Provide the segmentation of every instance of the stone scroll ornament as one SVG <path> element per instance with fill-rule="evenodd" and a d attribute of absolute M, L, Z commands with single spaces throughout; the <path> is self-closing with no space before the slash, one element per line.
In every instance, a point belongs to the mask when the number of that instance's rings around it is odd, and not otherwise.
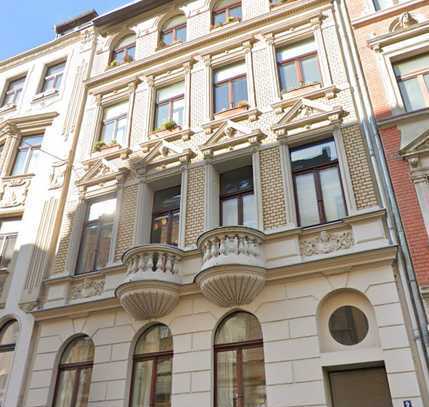
<path fill-rule="evenodd" d="M 312 256 L 317 255 L 328 254 L 339 250 L 350 249 L 353 245 L 353 237 L 351 231 L 335 232 L 329 233 L 331 232 L 323 231 L 319 235 L 308 239 L 303 239 L 300 245 L 301 247 L 301 251 L 304 256 Z"/>

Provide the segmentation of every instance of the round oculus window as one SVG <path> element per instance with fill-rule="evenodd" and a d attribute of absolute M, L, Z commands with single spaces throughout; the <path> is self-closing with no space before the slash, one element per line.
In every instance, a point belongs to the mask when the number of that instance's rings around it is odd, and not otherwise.
<path fill-rule="evenodd" d="M 364 340 L 368 333 L 369 327 L 368 321 L 366 315 L 359 309 L 353 306 L 342 306 L 335 311 L 331 316 L 329 320 L 329 329 L 332 336 L 337 342 L 343 345 L 350 346 L 358 344 Z"/>

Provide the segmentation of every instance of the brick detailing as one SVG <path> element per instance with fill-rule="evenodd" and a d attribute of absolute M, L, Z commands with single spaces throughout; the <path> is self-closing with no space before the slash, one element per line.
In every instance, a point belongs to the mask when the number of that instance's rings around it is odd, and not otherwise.
<path fill-rule="evenodd" d="M 72 227 L 75 213 L 77 208 L 77 201 L 69 201 L 64 212 L 58 247 L 52 268 L 52 274 L 64 273 L 70 243 L 70 239 L 72 231 Z"/>
<path fill-rule="evenodd" d="M 205 171 L 204 167 L 198 167 L 189 169 L 188 176 L 187 196 L 186 203 L 186 221 L 185 244 L 187 246 L 195 245 L 198 237 L 204 230 L 205 192 Z"/>
<path fill-rule="evenodd" d="M 132 246 L 135 226 L 136 222 L 136 213 L 137 201 L 138 185 L 133 185 L 125 188 L 122 195 L 122 199 L 120 207 L 120 213 L 119 226 L 117 236 L 115 252 L 115 261 L 120 260 L 123 253 Z"/>
<path fill-rule="evenodd" d="M 378 205 L 376 192 L 367 152 L 359 125 L 357 125 L 342 129 L 343 141 L 349 168 L 350 175 L 356 202 L 357 208 L 362 209 Z"/>
<path fill-rule="evenodd" d="M 395 127 L 380 130 L 381 136 L 397 202 L 401 213 L 401 217 L 410 251 L 415 272 L 418 280 L 421 285 L 429 285 L 429 270 L 427 266 L 429 263 L 429 241 L 414 184 L 410 177 L 408 163 L 398 156 L 401 135 L 400 130 Z"/>
<path fill-rule="evenodd" d="M 261 184 L 262 195 L 263 215 L 263 219 L 264 229 L 270 229 L 287 224 L 285 201 L 284 197 L 283 178 L 281 168 L 280 152 L 278 147 L 276 147 L 260 151 L 260 162 Z"/>

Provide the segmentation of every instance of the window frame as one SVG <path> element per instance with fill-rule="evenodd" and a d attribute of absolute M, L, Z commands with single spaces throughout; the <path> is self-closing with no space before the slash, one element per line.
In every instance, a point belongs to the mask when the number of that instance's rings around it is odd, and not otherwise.
<path fill-rule="evenodd" d="M 118 48 L 114 48 L 111 53 L 110 63 L 114 62 L 115 61 L 120 65 L 124 63 L 128 62 L 132 62 L 135 61 L 136 41 L 134 40 L 135 41 L 129 44 Z M 122 62 L 119 62 L 116 57 L 119 53 L 123 52 L 124 50 L 124 57 Z M 131 49 L 134 48 L 134 57 L 130 57 L 129 54 L 129 50 Z M 128 36 L 126 36 L 122 38 L 122 40 L 126 38 Z M 131 58 L 129 60 L 127 62 L 127 58 Z"/>
<path fill-rule="evenodd" d="M 16 350 L 16 342 L 12 343 L 10 343 L 2 345 L 0 345 L 0 353 L 4 353 L 13 352 Z M 18 333 L 19 331 L 19 324 L 17 320 L 13 319 L 11 319 L 2 325 L 0 329 L 0 334 L 3 335 L 11 325 L 16 324 L 14 323 L 18 324 Z"/>
<path fill-rule="evenodd" d="M 181 41 L 177 40 L 177 30 L 184 28 L 187 29 L 187 24 L 186 20 L 185 22 L 177 25 L 167 29 L 162 28 L 161 33 L 161 38 L 162 44 L 166 47 L 171 46 L 177 43 L 182 43 L 185 41 Z M 172 33 L 172 42 L 168 45 L 164 40 L 164 36 L 169 34 Z M 170 20 L 165 23 L 167 23 L 171 20 L 170 18 Z M 186 31 L 186 37 L 187 35 L 187 30 Z"/>
<path fill-rule="evenodd" d="M 388 6 L 383 8 L 378 6 L 378 0 L 371 0 L 371 2 L 374 8 L 375 12 L 378 12 L 387 10 L 393 7 L 395 7 L 408 2 L 409 0 L 402 0 L 404 1 L 398 0 L 390 0 L 392 4 L 388 5 Z"/>
<path fill-rule="evenodd" d="M 124 147 L 128 145 L 129 141 L 129 129 L 130 125 L 129 121 L 130 111 L 130 99 L 122 99 L 124 100 L 119 100 L 114 103 L 109 104 L 101 107 L 101 117 L 99 129 L 98 136 L 94 144 L 93 151 L 97 142 L 104 142 L 109 145 L 103 138 L 103 133 L 106 126 L 111 123 L 115 123 L 114 130 L 114 137 L 111 139 L 117 141 L 117 143 Z M 123 103 L 127 103 L 128 104 L 127 108 L 127 112 L 119 115 L 108 120 L 105 120 L 104 117 L 107 109 Z M 124 144 L 121 144 L 117 138 L 118 122 L 123 119 L 127 119 L 127 124 L 125 134 L 125 139 L 123 140 Z"/>
<path fill-rule="evenodd" d="M 427 75 L 429 76 L 429 67 L 417 70 L 405 75 L 396 75 L 395 70 L 396 65 L 406 61 L 411 60 L 415 58 L 425 54 L 425 53 L 420 53 L 422 54 L 417 54 L 409 58 L 401 59 L 397 61 L 392 62 L 392 66 L 396 82 L 404 109 L 407 113 L 412 112 L 423 109 L 429 107 L 429 88 L 425 81 L 424 76 Z M 416 79 L 424 101 L 426 105 L 422 108 L 413 110 L 408 110 L 406 105 L 404 96 L 401 90 L 400 82 L 406 81 L 411 79 Z"/>
<path fill-rule="evenodd" d="M 168 121 L 173 121 L 174 107 L 174 103 L 178 101 L 183 100 L 184 104 L 184 114 L 185 112 L 185 93 L 184 93 L 159 101 L 157 99 L 155 96 L 155 105 L 154 118 L 153 131 L 161 130 L 161 127 L 157 127 L 159 108 L 162 106 L 168 105 Z M 181 124 L 177 123 L 177 127 L 183 127 L 184 123 Z M 158 95 L 158 91 L 163 88 L 156 89 L 156 96 Z M 159 125 L 162 126 L 162 123 Z"/>
<path fill-rule="evenodd" d="M 61 360 L 64 355 L 64 352 L 75 342 L 86 337 L 82 336 L 79 337 L 75 337 L 73 340 L 69 341 L 60 354 L 60 362 L 58 365 L 52 402 L 53 407 L 57 406 L 56 405 L 57 399 L 59 392 L 59 388 L 61 373 L 65 371 L 74 371 L 76 374 L 73 389 L 71 393 L 72 394 L 71 401 L 71 405 L 75 406 L 79 392 L 80 380 L 81 374 L 83 370 L 88 369 L 93 369 L 94 363 L 94 358 L 90 361 L 70 363 L 61 363 Z M 95 352 L 95 347 L 93 343 L 92 344 L 94 347 Z M 92 370 L 91 371 L 91 377 L 92 375 Z"/>
<path fill-rule="evenodd" d="M 54 91 L 59 92 L 61 87 L 63 83 L 63 79 L 66 67 L 67 61 L 65 58 L 64 60 L 60 60 L 56 62 L 48 64 L 45 67 L 43 78 L 40 88 L 40 92 L 42 93 Z M 59 65 L 63 65 L 63 70 L 59 73 L 52 74 L 48 75 L 48 70 Z M 53 87 L 49 89 L 45 89 L 45 87 L 48 82 L 51 78 L 55 78 Z M 58 86 L 57 85 L 58 81 L 58 77 L 60 78 L 60 82 Z"/>
<path fill-rule="evenodd" d="M 242 6 L 242 2 L 241 0 L 219 8 L 216 8 L 216 3 L 214 8 L 212 9 L 211 16 L 212 25 L 215 25 L 215 17 L 220 14 L 225 13 L 225 22 L 221 24 L 223 25 L 228 22 L 228 18 L 230 17 L 230 10 L 239 7 L 241 8 L 241 17 L 237 18 L 236 22 L 237 21 L 242 21 L 243 16 L 242 15 L 243 8 Z"/>
<path fill-rule="evenodd" d="M 23 74 L 23 75 L 7 80 L 4 92 L 2 96 L 1 104 L 0 107 L 4 107 L 10 105 L 16 105 L 21 101 L 17 99 L 21 99 L 24 91 L 25 83 L 27 78 L 27 74 Z M 22 84 L 22 88 L 18 89 L 20 90 L 20 94 L 16 97 L 16 91 L 14 91 L 10 90 L 12 84 L 22 80 L 23 80 Z M 6 103 L 6 98 L 11 94 L 13 94 L 13 101 L 8 103 Z"/>
<path fill-rule="evenodd" d="M 319 58 L 319 54 L 317 50 L 305 53 L 292 58 L 290 58 L 280 61 L 277 57 L 279 49 L 280 50 L 288 47 L 279 47 L 276 51 L 276 61 L 279 80 L 280 92 L 283 93 L 287 93 L 313 85 L 320 84 L 322 83 L 322 71 Z M 295 72 L 297 76 L 297 80 L 300 85 L 297 87 L 288 90 L 282 87 L 280 71 L 280 67 L 293 63 L 294 63 Z M 304 78 L 302 64 L 304 60 L 311 58 L 312 57 L 316 57 L 316 61 L 318 70 L 320 77 L 320 81 L 311 83 L 305 83 Z M 293 44 L 290 45 L 293 46 Z"/>
<path fill-rule="evenodd" d="M 317 165 L 313 167 L 300 170 L 294 170 L 292 160 L 291 163 L 291 173 L 294 191 L 295 209 L 297 216 L 298 226 L 306 228 L 321 225 L 327 224 L 339 221 L 340 219 L 336 219 L 331 221 L 327 221 L 326 216 L 323 199 L 323 193 L 320 180 L 320 172 L 328 168 L 336 168 L 338 173 L 341 190 L 341 194 L 344 206 L 345 216 L 348 216 L 348 209 L 341 171 L 340 164 L 338 146 L 334 136 L 311 143 L 304 144 L 291 148 L 289 152 L 289 157 L 291 157 L 292 152 L 295 150 L 302 149 L 306 147 L 323 144 L 332 140 L 335 145 L 337 156 L 336 160 L 332 161 L 329 163 Z M 301 217 L 297 192 L 296 177 L 304 174 L 313 174 L 317 202 L 317 206 L 319 217 L 319 223 L 302 226 Z"/>
<path fill-rule="evenodd" d="M 213 80 L 213 105 L 214 115 L 219 114 L 228 110 L 231 110 L 239 107 L 237 102 L 236 106 L 233 102 L 234 95 L 233 88 L 233 82 L 239 80 L 246 79 L 246 92 L 248 93 L 247 72 L 243 74 L 237 75 L 233 77 L 228 78 L 224 80 L 216 82 L 217 81 Z M 216 111 L 216 88 L 220 86 L 226 83 L 228 87 L 228 105 L 227 109 Z M 248 94 L 246 102 L 249 103 L 249 94 Z M 215 72 L 223 69 L 221 68 L 215 70 Z M 228 69 L 228 66 L 224 67 Z"/>
<path fill-rule="evenodd" d="M 154 222 L 157 217 L 166 216 L 168 217 L 167 232 L 167 243 L 164 244 L 170 245 L 176 247 L 179 245 L 180 233 L 180 214 L 181 210 L 180 205 L 181 203 L 181 199 L 179 200 L 178 207 L 166 209 L 165 210 L 155 211 L 155 206 L 156 194 L 162 191 L 178 188 L 180 189 L 180 193 L 182 192 L 180 186 L 175 186 L 163 189 L 153 192 L 153 201 L 151 219 L 151 223 L 150 240 L 151 244 L 163 244 L 161 243 L 153 243 Z M 179 214 L 179 222 L 178 245 L 172 243 L 172 232 L 174 215 Z"/>
<path fill-rule="evenodd" d="M 222 183 L 222 176 L 230 171 L 225 172 L 220 174 L 219 181 L 220 190 L 219 197 L 219 204 L 220 226 L 224 226 L 223 223 L 223 202 L 234 199 L 237 199 L 237 225 L 242 226 L 244 221 L 243 216 L 243 199 L 245 196 L 254 195 L 256 200 L 255 187 L 253 177 L 253 165 L 246 165 L 246 166 L 238 168 L 234 170 L 238 170 L 244 168 L 250 168 L 252 173 L 252 187 L 241 191 L 228 193 L 224 194 L 221 189 Z"/>
<path fill-rule="evenodd" d="M 81 236 L 79 246 L 77 253 L 77 263 L 75 269 L 75 275 L 79 276 L 91 274 L 99 272 L 102 268 L 97 268 L 97 262 L 101 232 L 106 228 L 106 225 L 111 225 L 112 236 L 106 266 L 102 267 L 107 267 L 111 261 L 111 253 L 114 242 L 115 222 L 115 215 L 117 215 L 118 207 L 118 193 L 110 193 L 110 194 L 97 197 L 88 200 L 86 204 L 85 213 L 81 229 Z M 82 253 L 82 246 L 84 242 L 84 234 L 90 225 L 95 224 L 97 225 L 97 232 L 96 251 L 94 255 L 94 259 L 91 271 L 84 272 L 80 272 L 80 256 Z M 112 215 L 111 222 L 107 223 L 102 222 L 103 217 L 93 221 L 88 221 L 89 214 L 92 206 L 95 203 L 109 200 L 114 198 L 116 201 L 115 214 Z"/>
<path fill-rule="evenodd" d="M 14 157 L 13 162 L 10 169 L 10 176 L 22 176 L 30 174 L 28 171 L 31 160 L 33 154 L 33 150 L 39 150 L 41 153 L 43 142 L 44 134 L 29 134 L 21 136 L 18 144 L 14 153 Z M 25 150 L 27 150 L 24 168 L 23 172 L 19 174 L 13 174 L 14 170 L 17 160 L 19 152 Z M 21 146 L 26 137 L 30 137 L 35 136 L 41 137 L 41 142 L 37 145 L 33 145 L 27 144 L 23 147 Z"/>
<path fill-rule="evenodd" d="M 0 269 L 7 269 L 9 265 L 9 264 L 5 265 L 3 264 L 5 252 L 5 250 L 7 247 L 7 242 L 8 238 L 15 238 L 15 242 L 14 247 L 15 248 L 19 232 L 17 231 L 18 232 L 8 233 L 0 233 Z M 22 221 L 22 218 L 17 217 L 14 217 L 10 218 L 1 218 L 0 220 L 0 224 L 5 221 Z"/>

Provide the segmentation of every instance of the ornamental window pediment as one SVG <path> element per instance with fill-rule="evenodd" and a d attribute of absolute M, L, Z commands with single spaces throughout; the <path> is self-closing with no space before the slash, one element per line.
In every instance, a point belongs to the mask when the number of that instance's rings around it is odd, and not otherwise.
<path fill-rule="evenodd" d="M 188 163 L 197 155 L 192 149 L 187 148 L 183 148 L 173 143 L 163 140 L 159 141 L 155 141 L 143 143 L 141 146 L 141 150 L 135 153 L 130 156 L 130 165 L 139 172 L 140 171 L 146 172 L 147 170 L 158 169 L 162 170 Z"/>
<path fill-rule="evenodd" d="M 203 153 L 205 158 L 213 157 L 215 153 L 224 150 L 230 151 L 238 146 L 245 147 L 252 145 L 259 145 L 263 139 L 267 137 L 260 129 L 251 129 L 244 125 L 228 120 L 227 120 L 218 128 L 206 142 L 206 143 L 200 146 L 200 149 Z"/>
<path fill-rule="evenodd" d="M 279 121 L 272 128 L 276 134 L 278 139 L 280 139 L 286 136 L 307 131 L 334 125 L 339 124 L 346 113 L 341 106 L 332 106 L 319 102 L 303 98 L 296 102 L 287 112 L 283 114 Z"/>

